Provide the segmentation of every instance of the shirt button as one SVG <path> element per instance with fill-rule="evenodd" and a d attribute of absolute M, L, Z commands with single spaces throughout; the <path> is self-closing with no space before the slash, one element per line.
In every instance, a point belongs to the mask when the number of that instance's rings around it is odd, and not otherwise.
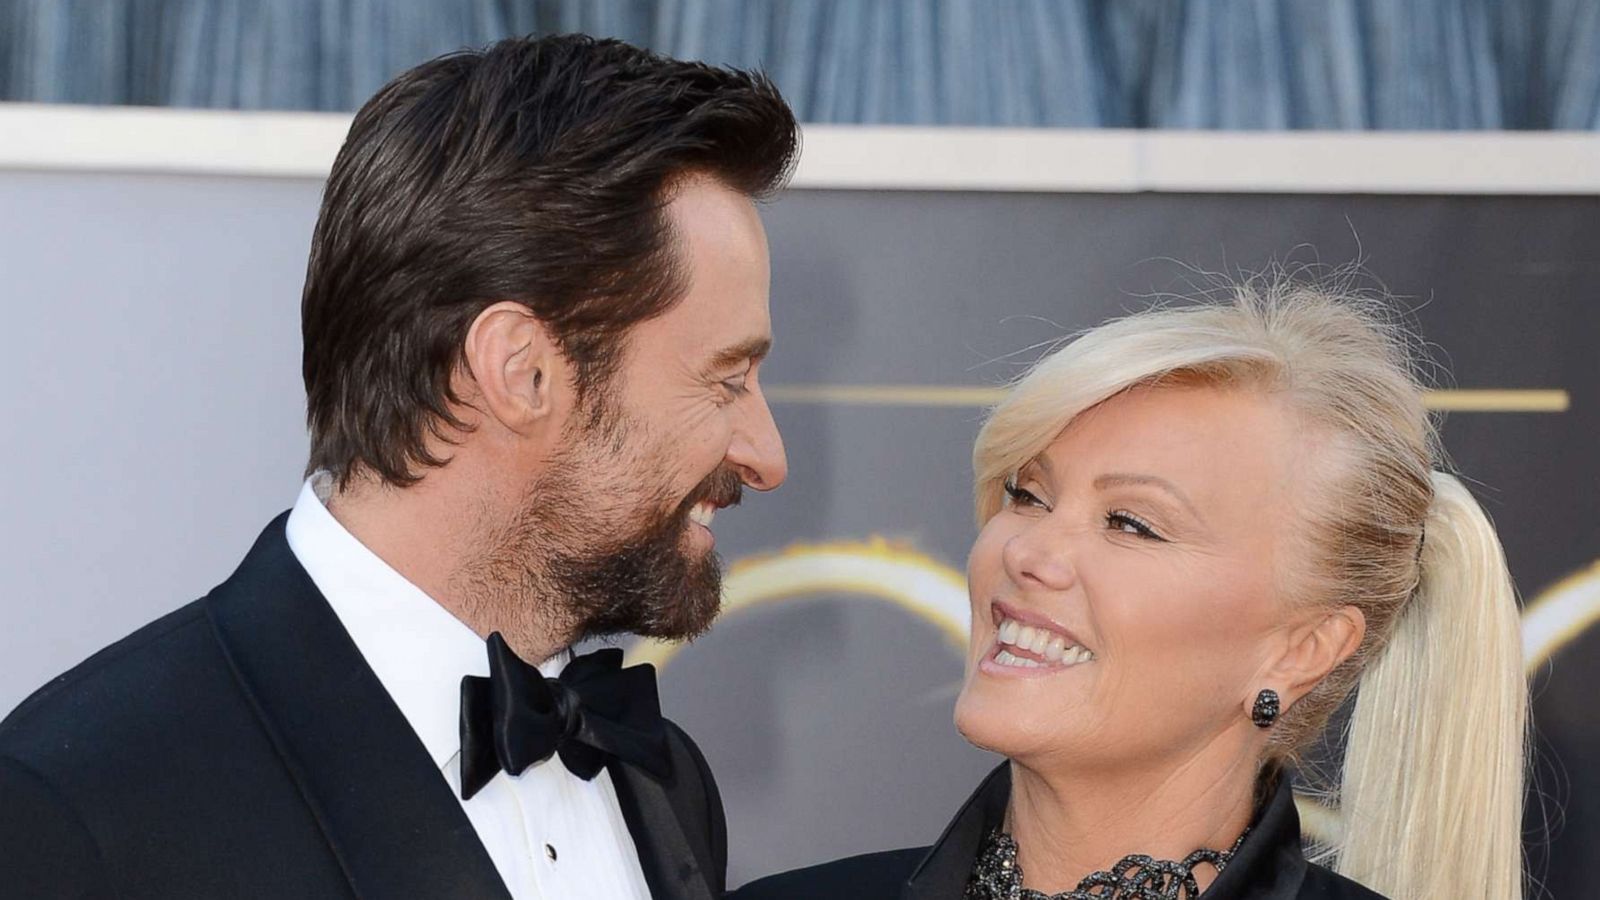
<path fill-rule="evenodd" d="M 547 843 L 544 847 L 545 854 L 549 860 L 556 861 L 558 856 L 556 849 L 551 845 Z"/>

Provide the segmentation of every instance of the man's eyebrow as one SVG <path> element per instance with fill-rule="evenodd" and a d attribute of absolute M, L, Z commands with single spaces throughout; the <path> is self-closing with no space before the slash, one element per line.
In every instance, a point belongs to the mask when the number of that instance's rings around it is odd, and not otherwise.
<path fill-rule="evenodd" d="M 1109 473 L 1097 477 L 1093 484 L 1096 489 L 1104 489 L 1115 486 L 1136 485 L 1152 486 L 1160 489 L 1172 496 L 1192 515 L 1203 522 L 1204 518 L 1181 490 L 1169 480 L 1156 475 L 1124 473 Z"/>
<path fill-rule="evenodd" d="M 707 366 L 707 372 L 712 373 L 732 367 L 746 361 L 758 362 L 767 356 L 773 346 L 771 337 L 762 336 L 747 339 L 729 347 L 716 351 Z"/>

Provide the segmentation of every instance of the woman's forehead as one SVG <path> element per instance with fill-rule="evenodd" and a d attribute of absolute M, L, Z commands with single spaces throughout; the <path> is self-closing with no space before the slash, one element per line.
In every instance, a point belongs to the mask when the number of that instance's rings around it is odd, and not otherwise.
<path fill-rule="evenodd" d="M 1124 484 L 1140 478 L 1167 480 L 1197 502 L 1228 498 L 1256 502 L 1265 501 L 1288 485 L 1306 441 L 1282 400 L 1263 392 L 1237 387 L 1161 385 L 1122 392 L 1075 417 L 1035 461 L 1037 470 L 1054 478 L 1084 483 L 1105 482 L 1108 474 L 1136 476 L 1113 480 Z"/>

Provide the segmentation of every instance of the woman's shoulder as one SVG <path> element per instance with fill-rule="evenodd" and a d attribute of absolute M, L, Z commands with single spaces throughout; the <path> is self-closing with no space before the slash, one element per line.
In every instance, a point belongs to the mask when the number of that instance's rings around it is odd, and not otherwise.
<path fill-rule="evenodd" d="M 846 858 L 770 876 L 752 882 L 727 896 L 731 900 L 811 900 L 820 896 L 842 900 L 892 900 L 899 897 L 907 881 L 929 849 L 924 847 L 872 853 Z"/>
<path fill-rule="evenodd" d="M 898 900 L 911 876 L 928 852 L 928 848 L 913 848 L 854 856 L 761 878 L 728 895 L 728 900 L 814 900 L 819 897 L 841 900 Z M 1308 864 L 1295 900 L 1388 900 L 1384 896 L 1320 865 Z"/>
<path fill-rule="evenodd" d="M 1383 896 L 1352 880 L 1314 863 L 1309 863 L 1300 890 L 1296 896 L 1301 900 L 1388 900 Z"/>

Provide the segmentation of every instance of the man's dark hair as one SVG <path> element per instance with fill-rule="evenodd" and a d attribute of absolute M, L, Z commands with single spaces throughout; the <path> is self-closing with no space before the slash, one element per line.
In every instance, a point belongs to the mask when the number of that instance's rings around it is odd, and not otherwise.
<path fill-rule="evenodd" d="M 616 365 L 628 328 L 668 310 L 687 290 L 686 273 L 664 208 L 673 187 L 689 176 L 706 176 L 756 199 L 781 188 L 798 152 L 798 131 L 792 112 L 768 79 L 760 74 L 668 59 L 618 41 L 561 36 L 502 41 L 484 50 L 453 53 L 408 70 L 385 86 L 357 113 L 327 183 L 313 239 L 302 305 L 303 367 L 311 442 L 308 470 L 329 469 L 343 486 L 359 466 L 394 485 L 419 481 L 418 467 L 442 465 L 424 441 L 462 424 L 452 413 L 451 375 L 461 363 L 466 330 L 485 307 L 501 300 L 519 301 L 549 328 L 575 369 L 580 402 L 594 409 Z"/>

